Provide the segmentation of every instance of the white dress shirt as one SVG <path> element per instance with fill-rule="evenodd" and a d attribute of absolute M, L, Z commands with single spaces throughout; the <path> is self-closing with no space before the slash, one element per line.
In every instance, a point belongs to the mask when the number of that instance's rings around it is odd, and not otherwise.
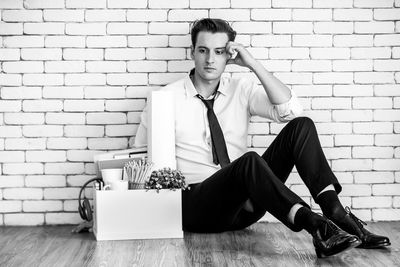
<path fill-rule="evenodd" d="M 302 112 L 302 108 L 293 90 L 289 102 L 277 105 L 271 104 L 264 89 L 252 81 L 243 78 L 237 79 L 223 77 L 220 82 L 214 104 L 214 111 L 217 117 L 225 138 L 227 149 L 231 162 L 247 152 L 247 145 L 248 127 L 251 116 L 256 115 L 278 122 L 286 122 L 298 116 Z M 211 139 L 207 116 L 207 109 L 203 102 L 197 97 L 197 92 L 188 74 L 186 77 L 161 88 L 161 89 L 175 92 L 175 138 L 177 167 L 185 177 L 188 184 L 202 182 L 222 167 L 213 163 Z M 135 146 L 139 147 L 147 145 L 147 106 L 141 116 L 141 121 L 135 139 Z"/>

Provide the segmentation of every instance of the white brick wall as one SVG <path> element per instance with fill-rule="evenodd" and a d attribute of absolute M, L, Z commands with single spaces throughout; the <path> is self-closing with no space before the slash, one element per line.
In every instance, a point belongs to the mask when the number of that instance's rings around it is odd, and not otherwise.
<path fill-rule="evenodd" d="M 305 114 L 315 121 L 327 159 L 343 185 L 341 199 L 365 220 L 400 220 L 400 84 L 400 71 L 399 0 L 347 0 L 335 1 L 313 0 L 224 0 L 220 1 L 190 0 L 1 0 L 0 5 L 0 225 L 32 225 L 78 223 L 77 200 L 80 185 L 94 176 L 93 155 L 109 150 L 126 149 L 135 135 L 148 92 L 180 77 L 194 66 L 187 49 L 191 45 L 189 33 L 190 24 L 193 20 L 204 17 L 222 18 L 230 21 L 238 33 L 237 40 L 243 43 L 264 66 L 292 88 L 298 95 L 305 108 Z M 249 149 L 262 153 L 283 127 L 255 116 L 250 124 Z M 313 207 L 318 208 L 296 172 L 289 179 L 290 187 L 303 196 Z M 229 65 L 228 70 L 234 77 L 254 76 L 242 68 Z M 270 215 L 264 219 L 275 221 Z"/>

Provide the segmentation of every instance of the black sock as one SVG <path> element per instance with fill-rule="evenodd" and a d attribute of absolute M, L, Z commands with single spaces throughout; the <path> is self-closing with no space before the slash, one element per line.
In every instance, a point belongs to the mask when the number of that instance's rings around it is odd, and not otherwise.
<path fill-rule="evenodd" d="M 345 216 L 347 214 L 344 208 L 340 202 L 337 195 L 336 191 L 332 190 L 329 190 L 322 193 L 317 197 L 317 201 L 316 201 L 320 206 L 322 211 L 325 216 L 334 221 L 339 220 Z"/>
<path fill-rule="evenodd" d="M 296 213 L 294 218 L 294 222 L 296 226 L 299 226 L 306 230 L 307 232 L 312 233 L 316 231 L 320 225 L 324 222 L 324 218 L 321 216 L 311 211 L 309 208 L 305 207 L 301 207 Z"/>

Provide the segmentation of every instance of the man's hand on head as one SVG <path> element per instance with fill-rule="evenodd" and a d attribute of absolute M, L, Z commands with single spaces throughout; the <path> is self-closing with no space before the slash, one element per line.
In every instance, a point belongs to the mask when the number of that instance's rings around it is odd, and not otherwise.
<path fill-rule="evenodd" d="M 228 64 L 234 64 L 252 69 L 253 67 L 257 62 L 247 49 L 241 44 L 230 41 L 230 42 L 227 43 L 226 47 L 226 51 L 230 57 L 230 58 L 227 63 Z"/>

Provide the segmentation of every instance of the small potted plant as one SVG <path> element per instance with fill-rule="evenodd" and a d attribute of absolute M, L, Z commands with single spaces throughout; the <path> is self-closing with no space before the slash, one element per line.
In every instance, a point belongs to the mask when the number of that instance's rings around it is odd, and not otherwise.
<path fill-rule="evenodd" d="M 156 170 L 152 172 L 149 179 L 145 184 L 145 189 L 149 190 L 152 189 L 156 189 L 158 193 L 160 189 L 169 189 L 174 191 L 178 189 L 180 189 L 184 190 L 189 189 L 188 185 L 186 183 L 185 178 L 179 170 L 175 170 L 168 167 L 162 169 Z"/>

